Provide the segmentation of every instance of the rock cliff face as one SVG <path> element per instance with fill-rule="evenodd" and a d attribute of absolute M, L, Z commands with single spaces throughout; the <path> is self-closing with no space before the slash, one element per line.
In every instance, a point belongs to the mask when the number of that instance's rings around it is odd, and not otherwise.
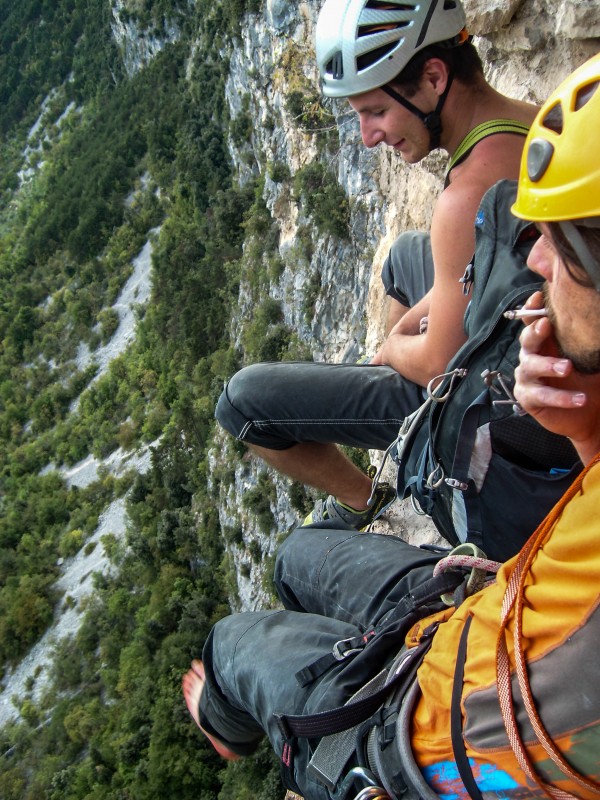
<path fill-rule="evenodd" d="M 112 20 L 111 25 L 113 36 L 119 48 L 127 76 L 131 76 L 148 64 L 167 42 L 173 42 L 178 40 L 180 36 L 180 28 L 176 19 L 164 19 L 161 27 L 152 29 L 140 23 L 136 15 L 132 15 L 125 0 L 114 0 L 111 4 Z"/>
<path fill-rule="evenodd" d="M 251 119 L 251 137 L 241 145 L 230 142 L 230 152 L 241 184 L 258 175 L 264 176 L 263 197 L 279 232 L 278 249 L 283 266 L 278 278 L 269 284 L 268 293 L 281 304 L 285 323 L 306 343 L 315 360 L 352 360 L 366 352 L 373 352 L 382 336 L 385 303 L 378 275 L 392 240 L 403 230 L 429 227 L 433 200 L 441 190 L 446 159 L 436 152 L 420 165 L 407 167 L 393 152 L 379 147 L 369 152 L 361 143 L 357 124 L 345 101 L 325 103 L 331 116 L 321 116 L 317 125 L 306 111 L 318 93 L 313 44 L 314 26 L 321 0 L 293 4 L 280 0 L 266 0 L 262 12 L 247 17 L 231 56 L 231 69 L 226 91 L 232 119 L 246 113 Z M 465 0 L 468 22 L 484 61 L 489 80 L 499 91 L 538 104 L 573 68 L 597 51 L 600 26 L 597 3 L 584 0 Z M 240 608 L 252 608 L 267 601 L 259 579 L 264 570 L 264 561 L 276 548 L 276 531 L 286 531 L 297 522 L 300 514 L 289 505 L 289 484 L 271 473 L 266 479 L 264 467 L 235 454 L 228 438 L 218 432 L 212 459 L 215 477 L 226 459 L 235 480 L 212 481 L 224 528 L 242 532 L 230 549 L 235 567 Z M 304 166 L 318 161 L 325 167 L 325 175 L 336 180 L 347 199 L 349 211 L 348 238 L 323 234 L 293 190 L 293 178 Z M 269 484 L 272 521 L 259 523 L 243 499 L 261 481 Z M 239 309 L 232 321 L 232 335 L 235 341 L 240 319 L 252 312 L 245 285 L 241 284 Z M 324 146 L 321 128 L 331 128 Z M 293 99 L 302 97 L 302 114 Z M 306 313 L 309 290 L 312 312 Z M 311 244 L 307 255 L 306 236 Z M 273 165 L 279 166 L 279 180 Z"/>

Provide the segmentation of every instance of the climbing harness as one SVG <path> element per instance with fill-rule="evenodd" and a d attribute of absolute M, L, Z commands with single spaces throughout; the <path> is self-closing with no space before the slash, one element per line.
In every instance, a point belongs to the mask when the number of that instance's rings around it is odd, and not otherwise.
<path fill-rule="evenodd" d="M 506 395 L 500 399 L 495 399 L 491 401 L 492 406 L 503 405 L 511 405 L 515 414 L 522 417 L 526 413 L 517 402 L 505 378 L 500 371 L 485 369 L 480 373 L 484 384 L 492 392 Z M 431 464 L 433 468 L 423 479 L 425 489 L 432 491 L 439 489 L 445 482 L 450 488 L 465 491 L 469 488 L 467 483 L 447 476 L 441 464 L 432 449 L 430 456 Z M 423 515 L 427 513 L 419 506 L 415 496 L 411 495 L 412 504 L 415 511 Z M 465 377 L 468 373 L 467 368 L 453 370 L 456 377 Z M 452 381 L 446 393 L 440 400 L 445 401 L 452 391 Z M 495 380 L 499 384 L 499 388 L 495 384 Z"/>
<path fill-rule="evenodd" d="M 395 450 L 394 459 L 399 462 L 405 450 L 409 445 L 423 418 L 433 403 L 443 403 L 451 395 L 455 378 L 466 375 L 466 369 L 455 369 L 449 372 L 438 375 L 429 382 L 426 388 L 427 397 L 420 407 L 402 421 L 397 437 L 384 452 L 380 466 L 372 477 L 372 490 L 368 502 L 368 506 L 372 503 L 375 496 L 375 492 L 387 460 L 391 453 Z M 443 394 L 439 394 L 446 378 L 451 378 Z"/>
<path fill-rule="evenodd" d="M 275 715 L 284 742 L 282 757 L 284 767 L 291 775 L 295 738 L 321 739 L 308 765 L 308 774 L 315 780 L 325 785 L 336 799 L 345 800 L 356 777 L 369 777 L 371 773 L 356 773 L 351 770 L 342 778 L 346 765 L 357 749 L 357 743 L 382 726 L 388 737 L 392 718 L 396 718 L 405 694 L 413 686 L 418 668 L 431 646 L 434 635 L 441 623 L 438 618 L 422 631 L 418 643 L 412 647 L 403 646 L 394 660 L 373 677 L 354 694 L 344 706 L 309 715 Z M 371 630 L 362 635 L 337 642 L 330 653 L 296 673 L 296 678 L 302 687 L 308 685 L 336 663 L 363 654 L 377 664 L 377 652 L 387 652 L 391 642 L 401 642 L 414 624 L 432 613 L 440 613 L 445 605 L 458 606 L 466 597 L 482 588 L 488 581 L 488 573 L 495 573 L 501 564 L 487 560 L 483 552 L 471 545 L 461 545 L 440 558 L 431 578 L 413 589 Z M 379 770 L 370 784 L 359 792 L 353 800 L 368 800 L 379 797 L 385 800 L 396 795 L 378 784 Z"/>

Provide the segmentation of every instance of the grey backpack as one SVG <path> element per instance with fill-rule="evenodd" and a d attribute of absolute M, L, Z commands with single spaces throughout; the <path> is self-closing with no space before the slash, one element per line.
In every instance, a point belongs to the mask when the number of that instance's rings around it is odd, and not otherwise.
<path fill-rule="evenodd" d="M 398 496 L 412 496 L 415 507 L 430 515 L 442 535 L 453 545 L 467 540 L 482 548 L 489 558 L 505 561 L 521 547 L 582 468 L 575 449 L 566 438 L 546 431 L 530 416 L 515 410 L 512 394 L 522 321 L 505 319 L 504 312 L 521 306 L 530 294 L 539 289 L 543 280 L 526 266 L 526 259 L 537 236 L 535 226 L 517 219 L 509 212 L 516 195 L 516 181 L 500 181 L 484 195 L 476 220 L 476 251 L 462 281 L 472 296 L 464 319 L 468 340 L 448 365 L 448 374 L 435 394 L 447 398 L 442 402 L 432 402 L 420 418 L 402 452 L 398 452 Z"/>

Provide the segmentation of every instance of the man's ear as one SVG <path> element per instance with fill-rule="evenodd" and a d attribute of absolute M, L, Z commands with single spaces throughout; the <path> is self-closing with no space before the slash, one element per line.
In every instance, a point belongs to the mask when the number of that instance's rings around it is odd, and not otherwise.
<path fill-rule="evenodd" d="M 446 63 L 441 58 L 431 58 L 426 61 L 424 65 L 421 80 L 421 85 L 432 88 L 437 95 L 441 96 L 445 90 L 449 79 L 449 69 Z"/>

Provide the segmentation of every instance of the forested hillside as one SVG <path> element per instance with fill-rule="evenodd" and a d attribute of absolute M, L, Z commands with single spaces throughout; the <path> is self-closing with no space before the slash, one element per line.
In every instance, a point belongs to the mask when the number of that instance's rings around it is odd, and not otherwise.
<path fill-rule="evenodd" d="M 126 494 L 130 523 L 125 543 L 110 535 L 103 543 L 115 570 L 96 579 L 96 593 L 82 613 L 80 633 L 57 646 L 51 690 L 39 705 L 27 694 L 12 699 L 22 716 L 0 732 L 0 796 L 6 800 L 100 798 L 272 797 L 281 795 L 270 757 L 263 755 L 222 775 L 223 765 L 193 728 L 181 698 L 180 679 L 214 621 L 228 609 L 217 511 L 207 494 L 206 451 L 216 394 L 238 358 L 228 340 L 229 308 L 237 296 L 243 237 L 268 238 L 270 224 L 253 182 L 241 186 L 232 180 L 227 145 L 231 124 L 223 100 L 230 44 L 248 4 L 244 0 L 131 2 L 122 16 L 163 44 L 141 68 L 127 72 L 111 27 L 114 20 L 110 3 L 81 0 L 0 0 L 0 343 L 0 662 L 6 675 L 48 627 L 58 606 L 69 601 L 55 592 L 60 563 L 85 546 L 109 500 Z M 77 351 L 84 345 L 93 353 L 112 336 L 119 320 L 111 306 L 151 230 L 161 228 L 154 242 L 152 299 L 145 310 L 140 309 L 136 342 L 93 383 L 95 366 L 77 369 Z M 107 471 L 85 489 L 70 488 L 52 465 L 73 465 L 91 453 L 100 460 L 120 447 L 128 451 L 156 439 L 150 472 L 116 479 Z"/>

